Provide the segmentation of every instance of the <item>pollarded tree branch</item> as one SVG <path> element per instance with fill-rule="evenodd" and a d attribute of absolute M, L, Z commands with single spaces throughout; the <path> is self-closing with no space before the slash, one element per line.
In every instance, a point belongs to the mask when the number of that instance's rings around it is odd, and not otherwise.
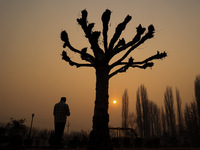
<path fill-rule="evenodd" d="M 103 24 L 103 36 L 104 46 L 105 52 L 106 54 L 108 49 L 107 44 L 108 44 L 107 41 L 108 36 L 107 38 L 108 26 L 109 22 L 111 13 L 111 11 L 107 9 L 102 15 L 102 19 L 101 17 Z"/>
<path fill-rule="evenodd" d="M 123 65 L 122 67 L 116 70 L 109 75 L 109 79 L 110 78 L 119 73 L 125 72 L 127 71 L 129 67 L 135 68 L 138 67 L 136 68 L 146 69 L 147 67 L 151 67 L 155 64 L 153 62 L 149 62 L 156 59 L 162 59 L 166 57 L 167 56 L 166 52 L 160 53 L 158 50 L 157 54 L 150 57 L 142 61 L 138 62 L 134 62 L 132 57 L 131 56 L 128 62 L 122 62 L 119 64 L 117 65 Z"/>
<path fill-rule="evenodd" d="M 99 40 L 100 32 L 98 31 L 94 31 L 93 33 L 92 28 L 94 27 L 94 23 L 90 23 L 88 26 L 87 17 L 87 12 L 88 11 L 84 10 L 82 12 L 82 17 L 78 19 L 77 20 L 77 21 L 82 28 L 85 34 L 85 37 L 88 38 L 90 45 L 91 43 L 91 48 L 93 51 L 95 57 L 96 57 L 97 59 L 99 54 L 103 54 L 103 50 L 99 47 L 98 42 L 98 38 Z"/>
<path fill-rule="evenodd" d="M 119 73 L 126 72 L 126 70 L 130 67 L 128 65 L 124 65 L 124 66 L 116 70 L 110 74 L 109 75 L 109 79 L 115 75 Z"/>
<path fill-rule="evenodd" d="M 115 33 L 112 38 L 109 45 L 109 50 L 111 51 L 112 50 L 115 43 L 119 38 L 122 32 L 125 28 L 127 24 L 131 19 L 132 17 L 128 15 L 127 16 L 123 22 L 119 24 L 116 28 Z"/>
<path fill-rule="evenodd" d="M 158 53 L 142 61 L 138 62 L 134 62 L 131 56 L 130 60 L 129 58 L 129 62 L 123 62 L 118 65 L 128 65 L 128 64 L 132 65 L 136 65 L 143 64 L 156 59 L 162 59 L 166 57 L 167 55 L 167 53 L 165 52 L 161 53 L 158 51 L 156 52 Z"/>
<path fill-rule="evenodd" d="M 143 64 L 156 59 L 162 59 L 166 57 L 167 55 L 167 53 L 165 52 L 161 53 L 158 51 L 157 50 L 157 54 L 152 56 L 148 58 L 143 61 L 139 62 L 133 62 L 134 65 L 139 64 Z"/>
<path fill-rule="evenodd" d="M 61 32 L 61 36 L 60 37 L 63 42 L 64 42 L 63 47 L 64 48 L 68 47 L 70 50 L 81 55 L 82 60 L 85 60 L 91 63 L 92 64 L 96 63 L 95 62 L 95 58 L 91 55 L 85 52 L 88 50 L 85 48 L 84 47 L 81 51 L 76 49 L 70 44 L 67 32 L 65 30 Z"/>
<path fill-rule="evenodd" d="M 61 55 L 62 55 L 62 59 L 66 61 L 67 63 L 68 61 L 71 66 L 76 66 L 77 68 L 80 67 L 95 67 L 91 64 L 83 64 L 77 63 L 73 61 L 68 57 L 70 56 L 67 56 L 67 54 L 64 50 Z"/>
<path fill-rule="evenodd" d="M 119 40 L 118 44 L 114 47 L 111 57 L 117 54 L 118 53 L 119 53 L 128 48 L 131 46 L 132 46 L 138 42 L 141 38 L 141 36 L 144 32 L 146 29 L 141 26 L 141 24 L 135 29 L 137 29 L 137 33 L 133 39 L 131 40 L 133 41 L 131 41 L 126 44 L 124 39 L 122 37 L 122 40 Z"/>
<path fill-rule="evenodd" d="M 120 48 L 125 46 L 126 45 L 127 45 L 124 38 L 121 39 L 120 38 L 117 44 L 113 49 L 113 51 L 111 55 L 111 57 L 117 54 L 116 51 L 117 50 L 121 49 Z"/>
<path fill-rule="evenodd" d="M 109 79 L 110 78 L 119 73 L 122 73 L 127 71 L 129 67 L 135 68 L 146 69 L 147 67 L 151 67 L 155 64 L 152 62 L 148 62 L 150 63 L 146 63 L 142 65 L 134 65 L 130 66 L 126 65 L 120 68 L 109 75 Z"/>
<path fill-rule="evenodd" d="M 121 58 L 111 65 L 111 69 L 112 68 L 120 64 L 133 50 L 142 44 L 148 39 L 152 38 L 154 35 L 153 36 L 154 32 L 154 26 L 152 25 L 151 24 L 148 28 L 148 32 L 143 36 L 141 40 L 140 40 L 127 51 Z"/>

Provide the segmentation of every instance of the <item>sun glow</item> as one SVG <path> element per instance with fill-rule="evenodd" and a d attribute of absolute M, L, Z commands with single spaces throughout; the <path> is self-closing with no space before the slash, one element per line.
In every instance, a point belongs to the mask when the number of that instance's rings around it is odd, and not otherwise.
<path fill-rule="evenodd" d="M 116 104 L 118 102 L 115 100 L 113 100 L 113 104 Z"/>

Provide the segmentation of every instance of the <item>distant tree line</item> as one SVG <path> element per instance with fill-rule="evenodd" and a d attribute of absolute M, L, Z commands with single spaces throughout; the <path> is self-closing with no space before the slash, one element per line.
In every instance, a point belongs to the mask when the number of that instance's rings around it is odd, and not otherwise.
<path fill-rule="evenodd" d="M 136 115 L 130 114 L 132 115 L 127 116 L 128 112 L 128 95 L 126 89 L 124 93 L 122 99 L 122 127 L 134 127 L 137 132 L 141 138 L 147 139 L 155 137 L 158 137 L 164 140 L 164 144 L 167 144 L 169 146 L 200 146 L 199 142 L 200 134 L 200 76 L 197 76 L 194 82 L 195 99 L 190 102 L 187 102 L 183 110 L 182 105 L 182 101 L 179 90 L 180 89 L 176 88 L 175 99 L 173 94 L 172 87 L 167 86 L 164 95 L 164 106 L 160 107 L 155 103 L 149 99 L 146 87 L 142 84 L 138 89 L 136 95 Z M 176 107 L 175 105 L 176 102 Z M 134 122 L 133 120 L 134 117 Z"/>

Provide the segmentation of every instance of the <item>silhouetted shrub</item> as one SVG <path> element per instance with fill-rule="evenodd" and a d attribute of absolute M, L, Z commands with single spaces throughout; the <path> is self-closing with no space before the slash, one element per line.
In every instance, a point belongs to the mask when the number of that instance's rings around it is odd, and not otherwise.
<path fill-rule="evenodd" d="M 23 140 L 21 136 L 19 135 L 14 135 L 10 137 L 9 144 L 9 148 L 12 149 L 19 149 L 23 147 Z"/>
<path fill-rule="evenodd" d="M 55 133 L 53 133 L 55 132 L 51 133 L 49 138 L 48 141 L 49 144 L 51 148 L 55 148 L 56 146 Z"/>
<path fill-rule="evenodd" d="M 143 142 L 142 138 L 138 137 L 135 139 L 135 147 L 142 147 Z"/>
<path fill-rule="evenodd" d="M 33 139 L 29 138 L 28 138 L 24 140 L 24 146 L 29 148 L 32 147 L 33 141 Z"/>
<path fill-rule="evenodd" d="M 3 126 L 0 126 L 0 147 L 3 143 L 4 144 L 9 142 L 9 139 L 7 135 L 6 136 L 6 131 L 7 131 L 5 127 L 6 126 L 1 125 Z"/>
<path fill-rule="evenodd" d="M 160 138 L 157 138 L 157 137 L 153 139 L 153 143 L 154 147 L 159 147 L 160 145 Z"/>
<path fill-rule="evenodd" d="M 79 141 L 77 136 L 74 137 L 74 138 L 69 141 L 69 146 L 72 148 L 77 148 L 79 146 L 79 142 L 81 141 Z"/>
<path fill-rule="evenodd" d="M 124 138 L 123 141 L 124 147 L 130 147 L 131 142 L 130 138 Z"/>
<path fill-rule="evenodd" d="M 117 138 L 113 138 L 112 141 L 113 146 L 118 148 L 119 147 L 120 147 L 119 139 Z"/>
<path fill-rule="evenodd" d="M 145 141 L 144 146 L 150 148 L 154 147 L 153 146 L 153 142 L 151 138 L 147 138 L 149 139 L 145 139 Z"/>

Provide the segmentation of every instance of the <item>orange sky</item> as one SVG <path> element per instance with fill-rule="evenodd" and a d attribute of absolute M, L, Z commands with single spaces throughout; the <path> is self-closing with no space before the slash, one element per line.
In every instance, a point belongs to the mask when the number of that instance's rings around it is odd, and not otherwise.
<path fill-rule="evenodd" d="M 35 113 L 34 127 L 53 129 L 53 117 L 52 113 L 54 104 L 58 102 L 61 96 L 66 96 L 71 110 L 71 115 L 69 119 L 71 125 L 70 130 L 80 131 L 82 129 L 87 130 L 91 130 L 95 95 L 95 73 L 93 68 L 77 68 L 69 66 L 67 63 L 61 60 L 62 42 L 59 37 L 62 30 L 67 30 L 72 45 L 78 49 L 89 46 L 82 30 L 75 20 L 81 15 L 81 10 L 87 9 L 88 13 L 88 21 L 96 23 L 95 30 L 102 30 L 101 15 L 107 9 L 112 10 L 109 34 L 109 39 L 113 35 L 115 28 L 128 14 L 132 16 L 132 19 L 127 26 L 121 37 L 125 38 L 126 42 L 130 41 L 136 33 L 136 27 L 140 24 L 145 27 L 151 24 L 155 25 L 155 37 L 149 40 L 129 55 L 139 61 L 157 53 L 157 50 L 168 52 L 168 57 L 162 61 L 157 59 L 153 68 L 144 70 L 130 68 L 127 72 L 113 77 L 110 81 L 109 90 L 110 101 L 114 99 L 119 100 L 116 105 L 110 104 L 110 125 L 117 127 L 121 125 L 121 107 L 120 103 L 123 92 L 127 88 L 129 96 L 129 108 L 130 112 L 135 111 L 135 101 L 137 88 L 143 83 L 147 89 L 149 99 L 155 102 L 160 106 L 163 105 L 164 97 L 164 92 L 167 86 L 172 86 L 173 90 L 177 87 L 180 91 L 183 103 L 194 100 L 194 82 L 196 75 L 200 74 L 200 48 L 200 0 L 175 0 L 171 1 L 157 0 L 103 0 L 99 1 L 95 0 L 76 0 L 72 1 L 66 0 L 45 0 L 41 1 L 21 0 L 0 0 L 0 67 L 1 71 L 0 76 L 0 122 L 7 122 L 11 116 L 17 119 L 26 118 L 28 126 L 30 124 L 31 114 Z M 78 61 L 79 57 L 74 52 L 69 52 L 72 59 Z"/>

